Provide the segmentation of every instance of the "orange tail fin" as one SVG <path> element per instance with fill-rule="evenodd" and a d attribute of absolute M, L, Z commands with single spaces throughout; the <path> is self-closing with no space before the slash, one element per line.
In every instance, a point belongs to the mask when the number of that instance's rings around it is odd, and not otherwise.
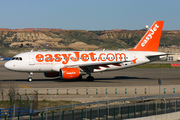
<path fill-rule="evenodd" d="M 142 38 L 138 44 L 132 49 L 128 50 L 131 51 L 152 51 L 157 52 L 158 50 L 160 40 L 163 27 L 164 21 L 155 21 L 153 25 L 151 27 Z"/>

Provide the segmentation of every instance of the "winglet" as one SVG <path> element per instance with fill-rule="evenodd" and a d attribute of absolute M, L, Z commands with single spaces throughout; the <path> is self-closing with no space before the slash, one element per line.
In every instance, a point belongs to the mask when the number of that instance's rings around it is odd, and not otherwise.
<path fill-rule="evenodd" d="M 151 27 L 142 38 L 138 44 L 132 49 L 128 50 L 131 51 L 152 51 L 157 52 L 158 50 L 160 40 L 163 27 L 164 21 L 155 21 L 153 25 Z"/>

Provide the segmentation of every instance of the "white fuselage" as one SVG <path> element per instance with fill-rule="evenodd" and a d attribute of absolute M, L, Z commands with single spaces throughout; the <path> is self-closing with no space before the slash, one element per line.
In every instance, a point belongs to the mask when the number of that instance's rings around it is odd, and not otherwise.
<path fill-rule="evenodd" d="M 6 62 L 4 66 L 8 69 L 10 70 L 24 72 L 59 72 L 60 68 L 67 67 L 86 66 L 86 67 L 94 65 L 99 67 L 98 69 L 94 69 L 93 73 L 94 72 L 98 72 L 102 71 L 111 70 L 122 69 L 135 66 L 146 63 L 150 62 L 150 59 L 147 58 L 147 56 L 155 55 L 154 56 L 161 54 L 165 54 L 166 53 L 158 52 L 152 52 L 132 51 L 44 51 L 40 52 L 39 51 L 35 52 L 27 52 L 16 55 L 13 60 Z"/>

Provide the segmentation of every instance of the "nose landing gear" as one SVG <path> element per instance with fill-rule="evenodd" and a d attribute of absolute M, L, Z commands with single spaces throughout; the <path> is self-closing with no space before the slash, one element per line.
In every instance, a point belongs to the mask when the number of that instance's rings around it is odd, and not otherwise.
<path fill-rule="evenodd" d="M 29 72 L 28 81 L 31 82 L 32 82 L 32 80 L 33 72 Z"/>

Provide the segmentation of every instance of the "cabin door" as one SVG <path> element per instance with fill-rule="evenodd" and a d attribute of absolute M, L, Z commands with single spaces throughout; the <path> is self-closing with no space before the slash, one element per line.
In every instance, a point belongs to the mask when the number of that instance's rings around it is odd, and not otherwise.
<path fill-rule="evenodd" d="M 35 60 L 34 55 L 35 54 L 31 53 L 29 55 L 29 65 L 35 65 Z"/>

